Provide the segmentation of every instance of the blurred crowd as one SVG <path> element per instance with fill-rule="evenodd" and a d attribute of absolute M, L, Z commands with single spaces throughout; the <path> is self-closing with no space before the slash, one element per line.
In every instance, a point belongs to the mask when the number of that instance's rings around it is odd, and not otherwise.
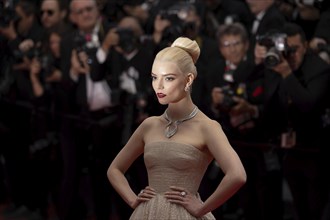
<path fill-rule="evenodd" d="M 49 219 L 49 205 L 53 203 L 56 217 L 61 220 L 86 219 L 91 216 L 96 220 L 128 219 L 132 211 L 112 189 L 106 177 L 106 171 L 112 160 L 138 125 L 148 116 L 163 114 L 166 107 L 159 104 L 152 90 L 150 78 L 152 64 L 155 54 L 179 36 L 185 36 L 195 40 L 201 48 L 201 55 L 196 65 L 198 73 L 191 92 L 194 103 L 210 117 L 220 123 L 230 142 L 241 158 L 248 176 L 246 185 L 228 202 L 213 213 L 217 219 L 274 220 L 330 220 L 329 158 L 330 134 L 330 2 L 326 0 L 191 0 L 187 1 L 131 0 L 0 0 L 0 202 L 7 205 L 4 214 L 8 219 L 29 216 L 33 219 Z M 215 162 L 209 167 L 200 188 L 201 197 L 205 199 L 214 189 L 223 175 Z M 127 174 L 131 185 L 137 192 L 148 184 L 142 158 L 140 158 Z M 283 182 L 287 185 L 293 201 L 288 212 L 283 195 Z"/>

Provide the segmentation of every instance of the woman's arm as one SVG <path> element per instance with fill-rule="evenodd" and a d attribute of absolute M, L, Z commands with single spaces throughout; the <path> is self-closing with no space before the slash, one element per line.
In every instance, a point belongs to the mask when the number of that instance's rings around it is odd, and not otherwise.
<path fill-rule="evenodd" d="M 212 154 L 222 170 L 224 174 L 223 178 L 216 189 L 204 203 L 201 208 L 199 212 L 199 216 L 202 216 L 211 211 L 217 208 L 227 201 L 231 197 L 235 194 L 238 190 L 246 181 L 246 175 L 245 170 L 237 154 L 231 146 L 228 140 L 221 127 L 216 121 L 210 121 L 202 125 L 205 138 L 205 141 L 210 152 Z"/>
<path fill-rule="evenodd" d="M 128 182 L 124 174 L 135 160 L 144 152 L 144 135 L 148 129 L 148 125 L 150 122 L 150 118 L 148 118 L 138 127 L 131 137 L 127 143 L 115 158 L 111 164 L 107 172 L 108 179 L 114 188 L 124 200 L 130 207 L 135 208 L 138 204 L 137 200 L 137 196 L 130 187 Z"/>

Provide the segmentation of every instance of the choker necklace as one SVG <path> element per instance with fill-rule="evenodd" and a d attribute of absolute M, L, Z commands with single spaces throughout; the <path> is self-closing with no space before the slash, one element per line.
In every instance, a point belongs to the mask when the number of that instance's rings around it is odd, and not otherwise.
<path fill-rule="evenodd" d="M 174 121 L 171 121 L 168 116 L 167 112 L 167 108 L 165 111 L 164 116 L 168 123 L 166 126 L 165 131 L 165 136 L 168 138 L 170 138 L 176 133 L 178 129 L 178 125 L 185 121 L 186 121 L 195 117 L 198 112 L 198 110 L 197 106 L 195 106 L 191 113 L 187 116 L 185 118 Z"/>

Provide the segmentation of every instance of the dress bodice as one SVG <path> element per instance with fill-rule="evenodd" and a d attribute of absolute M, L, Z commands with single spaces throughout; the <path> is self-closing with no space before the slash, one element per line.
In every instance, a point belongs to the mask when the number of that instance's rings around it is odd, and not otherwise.
<path fill-rule="evenodd" d="M 207 153 L 202 151 L 191 145 L 168 141 L 160 141 L 156 142 L 146 143 L 144 151 L 144 159 L 148 174 L 149 186 L 155 189 L 156 193 L 155 197 L 146 202 L 140 203 L 134 211 L 129 220 L 172 220 L 176 219 L 189 220 L 215 220 L 215 219 L 211 212 L 199 218 L 193 216 L 182 206 L 169 202 L 163 195 L 165 191 L 170 191 L 170 186 L 175 186 L 184 188 L 188 192 L 194 194 L 200 201 L 201 199 L 197 191 L 204 174 L 209 164 L 212 160 L 212 156 Z"/>
<path fill-rule="evenodd" d="M 148 174 L 149 185 L 155 189 L 157 193 L 162 193 L 169 190 L 169 186 L 177 186 L 182 187 L 193 194 L 197 193 L 200 183 L 206 170 L 212 159 L 212 157 L 208 154 L 191 145 L 168 141 L 162 141 L 158 142 L 153 142 L 145 145 L 144 159 Z"/>

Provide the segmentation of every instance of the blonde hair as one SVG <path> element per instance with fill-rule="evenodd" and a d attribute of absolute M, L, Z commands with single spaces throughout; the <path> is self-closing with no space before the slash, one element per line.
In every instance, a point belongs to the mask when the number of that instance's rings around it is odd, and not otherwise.
<path fill-rule="evenodd" d="M 181 71 L 184 73 L 193 73 L 195 77 L 197 76 L 197 72 L 196 67 L 195 65 L 199 57 L 200 53 L 200 49 L 196 41 L 192 41 L 191 39 L 184 37 L 179 37 L 172 43 L 171 47 L 168 47 L 162 50 L 156 55 L 156 59 L 164 61 L 168 61 L 176 63 Z"/>

